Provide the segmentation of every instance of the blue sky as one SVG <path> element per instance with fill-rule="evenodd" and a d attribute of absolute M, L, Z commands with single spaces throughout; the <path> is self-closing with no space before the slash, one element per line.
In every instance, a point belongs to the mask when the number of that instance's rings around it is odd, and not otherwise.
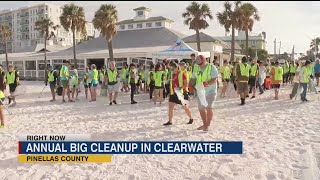
<path fill-rule="evenodd" d="M 314 1 L 301 1 L 297 2 L 291 1 L 286 2 L 276 1 L 271 2 L 263 1 L 251 1 L 258 9 L 262 20 L 254 25 L 253 34 L 258 34 L 265 30 L 267 37 L 267 50 L 271 55 L 273 52 L 274 39 L 281 40 L 281 52 L 287 52 L 291 53 L 293 44 L 295 47 L 295 52 L 305 53 L 309 46 L 312 37 L 320 37 L 320 25 L 318 25 L 320 17 L 319 8 L 320 10 L 320 2 Z M 175 21 L 173 28 L 185 34 L 190 35 L 194 34 L 194 31 L 189 30 L 187 26 L 183 25 L 183 19 L 181 15 L 184 11 L 191 1 L 138 1 L 134 2 L 126 1 L 78 1 L 80 2 L 74 1 L 75 3 L 84 7 L 86 12 L 86 17 L 88 21 L 92 20 L 95 11 L 99 8 L 102 3 L 110 3 L 116 5 L 119 13 L 119 20 L 130 19 L 135 15 L 133 9 L 137 7 L 144 6 L 148 7 L 152 9 L 151 16 L 163 16 Z M 40 1 L 18 1 L 14 2 L 10 1 L 0 1 L 0 9 L 16 9 L 25 6 L 43 3 Z M 212 36 L 224 36 L 224 28 L 218 24 L 216 16 L 213 20 L 209 21 L 210 27 L 202 32 L 204 32 Z M 201 3 L 208 3 L 214 15 L 223 10 L 223 1 L 217 1 L 213 2 L 209 1 L 198 1 Z M 58 5 L 62 5 L 72 1 L 45 1 L 48 3 Z M 277 54 L 279 49 L 277 48 Z"/>

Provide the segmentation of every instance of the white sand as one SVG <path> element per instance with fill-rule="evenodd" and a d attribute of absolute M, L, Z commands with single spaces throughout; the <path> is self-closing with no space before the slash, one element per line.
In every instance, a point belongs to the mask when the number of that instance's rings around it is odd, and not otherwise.
<path fill-rule="evenodd" d="M 0 130 L 0 179 L 33 179 L 149 179 L 241 179 L 245 180 L 252 179 L 297 179 L 320 180 L 320 130 L 319 95 L 308 94 L 310 102 L 302 103 L 298 100 L 289 100 L 288 96 L 290 87 L 282 90 L 280 100 L 276 101 L 272 99 L 270 91 L 252 100 L 247 101 L 247 105 L 243 107 L 239 106 L 239 98 L 218 99 L 215 108 L 215 118 L 211 130 L 207 133 L 195 130 L 201 124 L 195 101 L 192 110 L 195 120 L 194 125 L 185 125 L 188 119 L 179 106 L 174 119 L 174 125 L 170 127 L 165 127 L 161 125 L 167 121 L 167 103 L 155 106 L 149 100 L 147 95 L 140 94 L 136 99 L 137 105 L 129 104 L 130 97 L 129 93 L 121 93 L 118 101 L 119 105 L 109 105 L 105 97 L 98 97 L 97 103 L 89 103 L 84 100 L 84 91 L 81 92 L 81 102 L 60 105 L 61 97 L 54 103 L 48 102 L 50 98 L 49 88 L 46 88 L 42 98 L 37 98 L 43 87 L 43 82 L 22 82 L 26 89 L 26 94 L 17 98 L 17 106 L 11 108 L 13 115 L 6 114 L 6 128 Z M 181 140 L 206 141 L 243 141 L 243 155 L 113 155 L 113 163 L 95 164 L 69 164 L 57 163 L 21 164 L 17 162 L 18 134 L 90 134 L 94 140 L 159 141 Z"/>

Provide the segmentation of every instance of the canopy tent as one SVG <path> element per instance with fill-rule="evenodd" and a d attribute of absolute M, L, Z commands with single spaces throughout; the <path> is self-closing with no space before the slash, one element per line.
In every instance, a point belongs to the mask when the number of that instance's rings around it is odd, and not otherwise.
<path fill-rule="evenodd" d="M 155 58 L 175 58 L 180 60 L 183 59 L 190 59 L 190 55 L 193 54 L 198 55 L 202 55 L 209 59 L 210 55 L 210 52 L 199 52 L 193 49 L 189 46 L 183 41 L 179 38 L 178 38 L 173 46 L 172 46 L 165 50 L 159 52 L 155 52 L 151 53 L 151 56 Z"/>

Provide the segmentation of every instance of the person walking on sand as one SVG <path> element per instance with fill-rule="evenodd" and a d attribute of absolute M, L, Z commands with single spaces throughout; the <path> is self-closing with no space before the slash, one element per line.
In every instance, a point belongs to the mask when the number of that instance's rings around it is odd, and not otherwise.
<path fill-rule="evenodd" d="M 69 102 L 73 102 L 70 97 L 69 79 L 69 69 L 68 67 L 70 66 L 70 62 L 68 60 L 64 60 L 63 64 L 60 70 L 60 78 L 61 84 L 63 88 L 62 95 L 62 103 L 66 103 L 65 98 L 65 93 L 67 93 L 68 100 Z"/>
<path fill-rule="evenodd" d="M 6 74 L 6 81 L 9 86 L 10 96 L 8 97 L 9 101 L 9 106 L 14 106 L 16 105 L 15 96 L 15 92 L 18 85 L 20 85 L 19 78 L 19 74 L 17 70 L 14 70 L 14 66 L 13 65 L 9 65 L 9 70 Z M 10 104 L 12 102 L 14 103 Z"/>
<path fill-rule="evenodd" d="M 296 63 L 293 61 L 290 63 L 289 69 L 290 68 L 289 72 L 290 76 L 290 84 L 294 83 L 293 82 L 293 78 L 294 79 L 297 67 Z"/>
<path fill-rule="evenodd" d="M 179 66 L 175 63 L 171 63 L 171 68 L 173 73 L 171 74 L 172 76 L 170 79 L 170 83 L 169 108 L 169 113 L 168 111 L 169 120 L 167 123 L 163 124 L 165 126 L 172 125 L 172 121 L 174 113 L 174 108 L 176 104 L 181 104 L 182 106 L 189 118 L 189 120 L 188 124 L 192 124 L 193 122 L 192 114 L 187 104 L 182 104 L 181 100 L 179 100 L 178 96 L 175 91 L 175 89 L 177 89 L 182 92 L 184 100 L 188 101 L 189 100 L 188 89 L 188 82 L 187 71 L 183 70 L 179 70 Z M 181 64 L 180 62 L 180 67 L 185 67 L 185 63 L 183 61 Z"/>
<path fill-rule="evenodd" d="M 109 63 L 109 68 L 107 69 L 107 73 L 105 78 L 106 78 L 105 82 L 108 84 L 109 100 L 110 101 L 109 105 L 116 104 L 118 104 L 117 103 L 116 99 L 119 91 L 118 80 L 118 74 L 117 70 L 115 66 L 115 62 L 113 61 Z M 114 96 L 113 94 L 114 92 Z"/>
<path fill-rule="evenodd" d="M 249 79 L 250 65 L 247 64 L 247 58 L 244 56 L 241 61 L 241 62 L 236 68 L 236 77 L 238 84 L 237 82 L 237 87 L 239 95 L 240 95 L 241 103 L 240 105 L 245 105 L 245 99 L 248 95 L 248 83 Z"/>
<path fill-rule="evenodd" d="M 221 92 L 221 96 L 222 98 L 226 97 L 226 92 L 228 88 L 228 85 L 230 81 L 231 75 L 231 69 L 227 60 L 226 59 L 223 63 L 223 65 L 220 70 L 222 80 L 223 84 L 223 86 Z"/>
<path fill-rule="evenodd" d="M 88 98 L 88 91 L 90 91 L 90 92 L 90 96 L 92 97 L 91 91 L 90 90 L 91 88 L 91 84 L 92 80 L 89 74 L 90 68 L 91 67 L 87 66 L 85 72 L 83 80 L 83 82 L 85 90 L 85 96 L 87 100 Z"/>
<path fill-rule="evenodd" d="M 314 68 L 314 72 L 316 81 L 316 86 L 319 86 L 319 82 L 320 72 L 320 61 L 318 58 L 315 62 Z"/>
<path fill-rule="evenodd" d="M 97 68 L 95 64 L 92 64 L 91 67 L 91 69 L 89 73 L 91 80 L 92 78 L 90 90 L 91 94 L 91 100 L 88 102 L 95 102 L 97 97 L 97 92 L 96 92 L 99 82 L 99 74 L 96 68 Z"/>
<path fill-rule="evenodd" d="M 158 102 L 161 104 L 163 100 L 163 91 L 164 87 L 163 80 L 163 76 L 162 65 L 159 63 L 158 63 L 155 68 L 154 78 L 155 82 L 154 99 L 154 103 L 155 105 L 157 101 Z"/>
<path fill-rule="evenodd" d="M 299 73 L 300 86 L 303 88 L 303 91 L 301 95 L 301 101 L 303 102 L 307 102 L 308 100 L 306 99 L 307 93 L 307 87 L 310 80 L 310 76 L 312 75 L 312 69 L 310 67 L 311 62 L 307 60 L 305 63 L 305 64 L 301 69 Z"/>
<path fill-rule="evenodd" d="M 266 68 L 263 63 L 262 61 L 258 61 L 259 68 L 258 75 L 257 85 L 259 89 L 260 93 L 260 95 L 264 93 L 264 86 L 265 86 L 264 84 L 266 76 Z"/>
<path fill-rule="evenodd" d="M 137 69 L 136 68 L 135 64 L 131 63 L 129 67 L 129 76 L 128 83 L 130 84 L 131 92 L 131 104 L 135 104 L 137 103 L 134 99 L 134 95 L 136 91 L 136 88 L 139 88 L 135 85 L 137 85 L 138 81 L 139 78 Z"/>
<path fill-rule="evenodd" d="M 3 68 L 1 64 L 0 66 L 0 101 L 1 99 L 0 104 L 0 122 L 1 120 L 0 128 L 4 128 L 5 125 L 4 120 L 5 122 L 5 118 L 4 113 L 5 115 L 3 108 L 4 104 L 3 104 L 5 99 L 5 95 L 4 92 L 6 88 L 6 75 L 4 71 L 3 72 Z"/>
<path fill-rule="evenodd" d="M 73 75 L 72 76 L 72 85 L 71 83 L 72 89 L 72 99 L 75 103 L 76 100 L 78 100 L 79 88 L 79 78 L 77 69 L 72 70 L 74 71 Z M 74 94 L 76 94 L 76 99 L 74 99 Z"/>
<path fill-rule="evenodd" d="M 55 66 L 50 66 L 49 69 L 47 76 L 47 78 L 45 82 L 46 87 L 48 82 L 49 82 L 50 90 L 51 90 L 52 98 L 50 101 L 50 102 L 54 102 L 56 100 L 55 97 L 55 90 L 57 85 L 58 87 L 58 81 L 59 77 L 54 67 Z"/>
<path fill-rule="evenodd" d="M 203 125 L 198 128 L 198 130 L 201 130 L 208 131 L 210 125 L 213 118 L 213 108 L 214 102 L 216 98 L 217 92 L 217 87 L 218 71 L 215 65 L 208 63 L 205 57 L 201 55 L 197 57 L 196 62 L 199 67 L 194 71 L 192 75 L 195 80 L 196 84 L 196 88 L 198 86 L 204 86 L 204 94 L 206 101 L 208 105 L 204 106 L 201 102 L 199 95 L 198 98 L 198 107 L 202 121 L 203 121 Z"/>
<path fill-rule="evenodd" d="M 155 86 L 154 75 L 155 71 L 155 67 L 152 63 L 150 66 L 150 69 L 148 73 L 147 85 L 149 86 L 149 97 L 151 101 L 153 99 L 153 95 Z"/>
<path fill-rule="evenodd" d="M 252 93 L 252 95 L 251 99 L 255 98 L 256 92 L 256 86 L 257 78 L 259 74 L 259 68 L 257 63 L 256 60 L 252 59 L 251 60 L 250 71 L 249 78 L 249 82 L 250 88 L 249 93 L 253 92 Z"/>
<path fill-rule="evenodd" d="M 283 68 L 279 66 L 279 62 L 275 62 L 274 67 L 272 67 L 270 72 L 271 78 L 271 82 L 272 86 L 275 90 L 275 98 L 273 99 L 278 100 L 279 98 L 279 94 L 281 82 L 283 82 L 283 77 L 284 77 L 283 73 Z"/>
<path fill-rule="evenodd" d="M 128 71 L 128 66 L 126 62 L 123 64 L 123 66 L 121 70 L 121 76 L 122 86 L 121 91 L 129 92 L 127 91 L 129 91 L 128 82 L 128 75 L 129 77 L 128 73 L 129 69 Z"/>
<path fill-rule="evenodd" d="M 285 84 L 286 86 L 289 80 L 289 71 L 290 73 L 289 65 L 287 61 L 286 60 L 283 66 L 283 87 Z"/>

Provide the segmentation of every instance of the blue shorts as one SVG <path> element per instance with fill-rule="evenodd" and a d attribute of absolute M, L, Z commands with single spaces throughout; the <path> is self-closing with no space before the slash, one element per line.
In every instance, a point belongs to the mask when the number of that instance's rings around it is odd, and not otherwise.
<path fill-rule="evenodd" d="M 97 84 L 92 84 L 92 87 L 95 88 L 98 86 L 98 82 Z"/>

